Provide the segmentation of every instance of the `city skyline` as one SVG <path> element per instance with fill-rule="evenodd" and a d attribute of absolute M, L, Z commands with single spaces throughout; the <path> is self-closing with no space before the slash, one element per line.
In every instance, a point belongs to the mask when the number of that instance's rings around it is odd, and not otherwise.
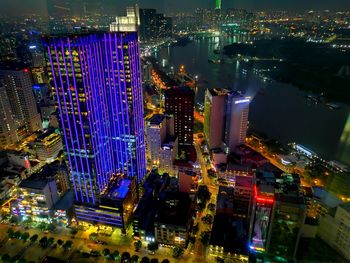
<path fill-rule="evenodd" d="M 349 10 L 348 0 L 336 0 L 329 4 L 329 1 L 325 0 L 318 1 L 314 0 L 308 1 L 299 0 L 295 1 L 282 1 L 272 0 L 264 1 L 250 0 L 246 1 L 242 0 L 237 0 L 233 1 L 229 0 L 222 0 L 222 9 L 230 8 L 245 9 L 253 11 L 266 11 L 270 10 L 283 11 L 281 10 L 294 11 L 321 10 L 325 9 L 341 11 Z M 183 12 L 188 13 L 193 11 L 197 8 L 207 8 L 214 9 L 216 4 L 215 0 L 200 0 L 188 1 L 182 0 L 178 1 L 164 0 L 125 0 L 114 2 L 111 0 L 102 0 L 103 4 L 105 7 L 105 12 L 110 15 L 116 15 L 124 12 L 124 7 L 136 4 L 139 4 L 141 8 L 154 8 L 166 14 L 173 14 L 177 12 Z M 32 13 L 43 15 L 47 14 L 46 0 L 28 0 L 24 2 L 20 0 L 8 1 L 4 0 L 0 0 L 0 14 L 5 15 L 22 15 Z M 74 0 L 78 2 L 83 0 Z"/>

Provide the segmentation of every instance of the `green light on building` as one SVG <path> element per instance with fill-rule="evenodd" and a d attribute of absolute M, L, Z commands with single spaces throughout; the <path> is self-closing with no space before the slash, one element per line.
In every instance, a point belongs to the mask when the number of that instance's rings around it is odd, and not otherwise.
<path fill-rule="evenodd" d="M 221 0 L 216 0 L 216 5 L 215 9 L 220 10 L 221 10 Z"/>

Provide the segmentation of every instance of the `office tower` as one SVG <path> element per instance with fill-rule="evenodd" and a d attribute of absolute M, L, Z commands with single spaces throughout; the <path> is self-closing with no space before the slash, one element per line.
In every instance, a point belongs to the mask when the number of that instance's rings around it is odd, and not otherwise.
<path fill-rule="evenodd" d="M 46 130 L 43 134 L 39 135 L 33 143 L 33 147 L 36 154 L 36 156 L 40 161 L 51 162 L 57 157 L 62 150 L 63 148 L 61 136 L 52 129 Z"/>
<path fill-rule="evenodd" d="M 238 92 L 234 92 L 227 96 L 226 107 L 226 117 L 225 136 L 226 152 L 231 153 L 235 151 L 236 147 L 245 143 L 246 133 L 247 135 L 249 106 L 251 99 L 250 97 L 245 97 Z"/>
<path fill-rule="evenodd" d="M 0 149 L 13 144 L 17 142 L 18 140 L 16 129 L 17 128 L 12 112 L 10 105 L 9 99 L 7 95 L 6 90 L 2 83 L 0 81 Z"/>
<path fill-rule="evenodd" d="M 116 17 L 116 21 L 111 23 L 110 26 L 110 31 L 113 32 L 137 32 L 140 25 L 140 21 L 139 8 L 137 4 L 135 7 L 127 7 L 127 14 L 126 16 L 122 16 Z"/>
<path fill-rule="evenodd" d="M 188 87 L 173 87 L 165 91 L 165 113 L 174 116 L 174 126 L 175 134 L 178 138 L 178 143 L 181 145 L 193 145 L 193 137 L 194 115 L 194 100 L 195 94 L 193 90 Z"/>
<path fill-rule="evenodd" d="M 210 150 L 217 148 L 221 148 L 224 139 L 225 115 L 225 105 L 226 99 L 230 91 L 225 90 L 213 89 L 208 89 L 205 93 L 204 115 L 205 119 L 204 124 L 204 133 Z"/>
<path fill-rule="evenodd" d="M 101 193 L 107 189 L 119 189 L 111 185 L 113 182 L 112 178 L 124 176 L 130 179 L 136 178 L 136 185 L 142 180 L 146 172 L 146 164 L 143 119 L 143 105 L 140 66 L 140 54 L 137 33 L 106 33 L 74 35 L 63 37 L 51 37 L 44 40 L 48 55 L 49 62 L 51 66 L 49 77 L 54 88 L 59 112 L 61 129 L 63 136 L 63 141 L 70 168 L 76 203 L 88 206 L 99 206 Z M 83 213 L 84 208 L 80 208 L 78 218 L 95 221 L 100 212 L 96 210 L 94 216 L 89 212 Z M 120 214 L 110 215 L 109 222 L 114 225 L 120 218 Z M 110 195 L 106 192 L 103 196 Z"/>
<path fill-rule="evenodd" d="M 42 128 L 41 118 L 38 112 L 37 107 L 32 89 L 32 85 L 33 85 L 30 73 L 27 68 L 14 68 L 10 69 L 4 69 L 0 70 L 0 81 L 2 78 L 6 91 L 9 100 L 12 113 L 18 126 L 26 126 L 29 132 L 34 132 Z"/>

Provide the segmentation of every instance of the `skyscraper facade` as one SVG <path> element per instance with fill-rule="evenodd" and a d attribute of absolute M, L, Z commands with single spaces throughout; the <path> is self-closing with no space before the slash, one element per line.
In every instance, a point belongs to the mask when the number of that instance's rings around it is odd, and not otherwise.
<path fill-rule="evenodd" d="M 194 103 L 195 93 L 191 88 L 187 87 L 174 87 L 165 91 L 165 113 L 174 116 L 174 127 L 175 135 L 178 139 L 178 143 L 181 145 L 193 145 L 194 114 Z"/>
<path fill-rule="evenodd" d="M 1 82 L 0 83 L 0 149 L 9 145 L 16 143 L 18 140 L 16 130 L 16 125 L 11 109 L 10 104 L 5 88 Z"/>
<path fill-rule="evenodd" d="M 225 105 L 227 96 L 230 92 L 226 90 L 212 89 L 213 90 L 208 89 L 205 94 L 204 115 L 205 119 L 204 124 L 204 132 L 209 148 L 212 149 L 221 148 L 223 141 L 225 122 Z"/>
<path fill-rule="evenodd" d="M 59 112 L 61 129 L 67 157 L 69 164 L 76 202 L 80 204 L 95 206 L 99 204 L 101 193 L 105 191 L 111 178 L 117 174 L 122 174 L 130 178 L 137 178 L 137 183 L 142 180 L 146 172 L 146 166 L 143 115 L 143 105 L 140 66 L 140 54 L 137 33 L 99 33 L 80 35 L 72 35 L 65 37 L 51 37 L 44 40 L 50 67 L 49 76 L 53 86 Z"/>
<path fill-rule="evenodd" d="M 249 106 L 251 99 L 250 97 L 246 97 L 237 92 L 233 92 L 227 97 L 226 108 L 226 115 L 225 138 L 226 152 L 231 153 L 235 151 L 236 147 L 240 145 L 245 143 L 246 136 L 248 127 L 248 120 Z"/>
<path fill-rule="evenodd" d="M 33 83 L 29 69 L 25 68 L 17 67 L 9 68 L 0 70 L 0 80 L 2 80 L 6 91 L 9 102 L 10 107 L 16 123 L 18 127 L 25 126 L 29 132 L 34 132 L 42 128 L 41 116 L 38 112 L 36 103 L 34 95 L 32 88 Z"/>

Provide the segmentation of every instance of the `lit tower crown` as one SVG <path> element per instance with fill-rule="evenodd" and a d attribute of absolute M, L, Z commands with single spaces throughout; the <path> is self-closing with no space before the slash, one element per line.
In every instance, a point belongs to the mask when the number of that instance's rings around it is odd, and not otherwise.
<path fill-rule="evenodd" d="M 61 37 L 52 37 L 44 40 L 51 69 L 49 75 L 57 103 L 67 159 L 69 163 L 72 181 L 75 192 L 75 198 L 78 203 L 91 204 L 98 204 L 101 193 L 106 187 L 110 179 L 117 173 L 122 173 L 129 177 L 137 177 L 137 182 L 141 181 L 146 171 L 145 146 L 144 139 L 142 86 L 140 68 L 140 54 L 137 33 L 119 33 L 99 33 Z"/>
<path fill-rule="evenodd" d="M 221 10 L 222 4 L 222 0 L 215 0 L 215 9 L 217 10 Z"/>

